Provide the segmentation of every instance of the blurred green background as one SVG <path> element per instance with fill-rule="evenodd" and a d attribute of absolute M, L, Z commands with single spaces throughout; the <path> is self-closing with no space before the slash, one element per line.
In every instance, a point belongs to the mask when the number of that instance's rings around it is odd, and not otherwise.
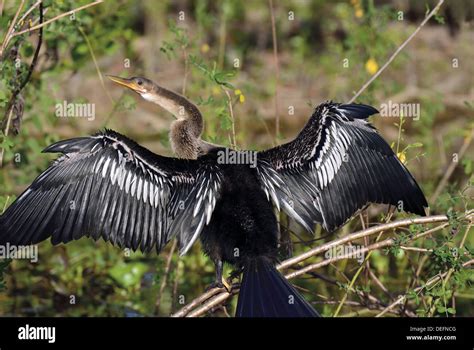
<path fill-rule="evenodd" d="M 380 68 L 397 48 L 415 29 L 435 1 L 273 1 L 278 64 L 276 69 L 269 2 L 228 0 L 134 1 L 117 0 L 102 3 L 53 22 L 44 28 L 43 43 L 35 69 L 28 84 L 21 93 L 21 111 L 14 111 L 11 130 L 6 135 L 4 123 L 0 135 L 3 167 L 0 171 L 0 210 L 7 207 L 55 157 L 40 153 L 43 148 L 57 140 L 94 133 L 105 127 L 124 133 L 156 153 L 171 155 L 167 131 L 173 116 L 103 79 L 105 74 L 148 77 L 163 86 L 183 94 L 199 105 L 206 122 L 204 140 L 231 145 L 235 136 L 236 146 L 243 149 L 263 149 L 292 139 L 304 125 L 316 104 L 329 99 L 344 103 Z M 432 250 L 428 252 L 408 251 L 397 248 L 375 252 L 370 259 L 370 268 L 390 293 L 382 291 L 364 271 L 356 281 L 341 314 L 347 316 L 374 315 L 395 296 L 408 293 L 410 297 L 400 314 L 438 316 L 474 316 L 473 272 L 454 261 L 449 249 L 458 245 L 467 228 L 455 219 L 473 206 L 473 176 L 474 148 L 471 144 L 474 124 L 474 29 L 472 25 L 473 5 L 468 1 L 448 1 L 382 74 L 356 101 L 379 107 L 384 103 L 419 103 L 421 110 L 420 120 L 376 117 L 370 119 L 414 175 L 429 200 L 432 213 L 449 213 L 452 220 L 448 228 L 410 245 Z M 167 316 L 203 292 L 214 279 L 214 265 L 201 253 L 199 243 L 183 258 L 170 254 L 170 246 L 161 255 L 124 252 L 103 242 L 81 240 L 53 248 L 49 242 L 39 244 L 39 262 L 16 261 L 0 265 L 0 315 L 67 316 Z M 343 260 L 293 281 L 326 317 L 333 314 L 358 266 L 355 260 Z M 15 37 L 6 49 L 0 64 L 0 120 L 4 117 L 11 94 L 26 75 L 38 40 L 35 32 Z M 95 119 L 55 117 L 55 105 L 62 102 L 95 104 Z M 362 228 L 357 217 L 332 236 L 316 231 L 317 241 L 305 244 L 297 241 L 288 249 L 294 254 Z M 89 3 L 89 1 L 43 1 L 46 20 Z M 1 1 L 0 40 L 4 37 L 21 1 Z M 414 293 L 413 289 L 438 273 L 450 268 L 455 271 L 448 284 Z M 386 207 L 373 206 L 366 212 L 371 224 L 382 221 Z M 212 316 L 232 315 L 236 301 L 234 297 L 225 309 L 213 310 Z M 462 259 L 472 259 L 474 238 L 469 233 Z M 456 161 L 454 172 L 436 194 L 436 189 L 452 161 Z M 38 17 L 37 9 L 24 19 L 23 27 L 34 24 Z M 399 244 L 419 227 L 398 231 Z M 37 1 L 26 1 L 22 14 Z M 369 294 L 383 304 L 371 305 Z M 455 158 L 464 144 L 467 148 L 460 158 Z M 275 129 L 276 114 L 280 120 L 280 130 Z M 233 106 L 233 118 L 229 111 L 229 99 Z M 407 217 L 406 213 L 397 213 L 396 218 Z"/>

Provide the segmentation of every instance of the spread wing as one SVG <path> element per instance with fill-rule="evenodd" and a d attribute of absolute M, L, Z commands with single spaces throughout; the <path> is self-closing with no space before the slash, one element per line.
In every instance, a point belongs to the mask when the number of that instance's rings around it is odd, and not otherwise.
<path fill-rule="evenodd" d="M 372 202 L 396 205 L 400 209 L 420 215 L 425 215 L 424 207 L 428 206 L 425 197 L 415 180 L 374 127 L 365 120 L 378 111 L 369 106 L 356 104 L 339 104 L 328 102 L 318 106 L 305 127 L 292 142 L 258 153 L 258 169 L 262 187 L 277 206 L 282 208 L 312 233 L 315 223 L 320 223 L 327 231 L 332 231 L 342 225 L 358 211 Z"/>
<path fill-rule="evenodd" d="M 37 243 L 50 237 L 53 244 L 63 243 L 86 236 L 96 240 L 101 238 L 121 247 L 149 251 L 155 246 L 158 252 L 175 234 L 179 238 L 182 254 L 186 252 L 199 235 L 204 225 L 209 222 L 220 191 L 221 175 L 215 165 L 204 158 L 197 160 L 186 160 L 159 156 L 140 146 L 133 141 L 113 131 L 106 131 L 93 136 L 60 141 L 47 148 L 43 151 L 64 153 L 27 188 L 0 218 L 0 243 L 23 244 Z M 187 223 L 179 226 L 177 221 Z"/>

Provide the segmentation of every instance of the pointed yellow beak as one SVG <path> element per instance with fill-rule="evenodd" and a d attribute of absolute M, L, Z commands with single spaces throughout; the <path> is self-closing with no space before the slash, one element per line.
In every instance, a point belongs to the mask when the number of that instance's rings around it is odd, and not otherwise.
<path fill-rule="evenodd" d="M 139 94 L 146 92 L 143 88 L 143 87 L 138 85 L 133 79 L 122 78 L 117 76 L 107 75 L 106 75 L 109 79 L 118 84 L 122 86 L 124 86 Z"/>

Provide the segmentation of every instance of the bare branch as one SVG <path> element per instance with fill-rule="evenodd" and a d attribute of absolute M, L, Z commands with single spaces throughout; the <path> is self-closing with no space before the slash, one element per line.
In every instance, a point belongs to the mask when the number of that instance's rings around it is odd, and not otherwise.
<path fill-rule="evenodd" d="M 25 0 L 22 0 L 12 21 L 0 48 L 0 60 L 3 56 L 4 50 L 5 50 L 11 38 L 11 36 L 19 15 L 24 5 Z"/>
<path fill-rule="evenodd" d="M 280 131 L 280 123 L 278 103 L 279 96 L 278 95 L 278 88 L 280 72 L 279 71 L 278 48 L 275 19 L 273 1 L 269 0 L 269 4 L 271 17 L 272 35 L 273 47 L 273 52 L 275 68 L 275 94 L 274 98 L 275 118 L 275 131 L 276 139 L 278 139 Z"/>
<path fill-rule="evenodd" d="M 228 104 L 229 113 L 231 118 L 232 134 L 231 141 L 231 145 L 232 149 L 236 149 L 237 147 L 236 136 L 235 123 L 235 119 L 233 111 L 232 100 L 230 94 L 226 88 L 222 86 L 221 87 L 222 89 L 226 95 Z"/>
<path fill-rule="evenodd" d="M 183 317 L 190 313 L 193 309 L 220 292 L 225 290 L 225 288 L 213 288 L 204 293 L 182 308 L 177 312 L 170 316 L 175 317 Z"/>
<path fill-rule="evenodd" d="M 432 17 L 435 15 L 445 0 L 440 0 L 434 8 L 425 18 L 415 30 L 397 49 L 390 57 L 386 63 L 364 84 L 350 100 L 348 103 L 354 102 L 367 87 L 386 69 L 395 58 L 403 49 L 416 35 L 421 29 L 428 21 Z"/>
<path fill-rule="evenodd" d="M 446 186 L 450 177 L 468 149 L 473 140 L 474 136 L 474 127 L 470 133 L 465 139 L 461 147 L 457 153 L 458 157 L 457 162 L 452 161 L 451 163 L 445 172 L 437 187 L 433 194 L 430 198 L 430 203 L 434 203 L 441 193 Z"/>
<path fill-rule="evenodd" d="M 174 240 L 174 241 L 170 249 L 168 257 L 166 263 L 164 274 L 162 278 L 162 282 L 160 286 L 159 292 L 156 300 L 155 305 L 156 314 L 158 314 L 161 303 L 164 290 L 168 281 L 168 277 L 170 273 L 172 262 L 172 260 L 173 254 L 177 246 L 177 240 Z"/>
<path fill-rule="evenodd" d="M 301 262 L 313 256 L 321 253 L 332 248 L 360 238 L 366 237 L 383 231 L 387 232 L 389 230 L 400 227 L 408 226 L 412 224 L 422 224 L 442 222 L 448 221 L 446 215 L 437 215 L 435 216 L 422 217 L 411 219 L 405 219 L 392 222 L 385 224 L 379 225 L 354 233 L 320 246 L 314 248 L 304 253 L 292 258 L 286 260 L 278 266 L 279 269 L 283 269 Z"/>
<path fill-rule="evenodd" d="M 27 17 L 35 8 L 39 6 L 40 3 L 42 3 L 42 0 L 39 0 L 29 8 L 22 16 L 18 21 L 18 24 L 20 24 L 20 27 L 22 23 Z"/>
<path fill-rule="evenodd" d="M 87 4 L 72 10 L 68 11 L 57 16 L 42 23 L 27 29 L 23 30 L 12 35 L 12 37 L 18 36 L 22 34 L 31 32 L 39 29 L 59 19 L 70 15 L 74 13 L 82 10 L 99 4 L 103 2 L 103 0 L 99 0 L 92 3 Z"/>
<path fill-rule="evenodd" d="M 105 85 L 102 73 L 100 69 L 93 49 L 90 41 L 88 37 L 84 31 L 81 26 L 78 26 L 78 29 L 85 41 L 96 69 L 97 74 L 99 78 L 102 88 L 112 104 L 115 104 L 115 101 L 110 94 L 108 89 L 105 86 Z"/>
<path fill-rule="evenodd" d="M 400 220 L 376 226 L 354 233 L 312 249 L 300 255 L 286 260 L 276 267 L 280 270 L 287 268 L 339 245 L 384 231 L 385 232 L 400 227 L 408 226 L 412 224 L 419 224 L 442 223 L 442 224 L 426 231 L 420 233 L 412 237 L 411 241 L 415 240 L 433 233 L 442 229 L 448 226 L 448 218 L 444 215 L 432 216 Z M 180 317 L 187 316 L 196 317 L 201 315 L 222 303 L 237 291 L 228 292 L 224 289 L 219 289 L 215 288 L 203 294 L 171 316 Z M 302 275 L 316 269 L 330 264 L 336 261 L 350 258 L 345 255 L 323 260 L 315 264 L 311 264 L 303 268 L 288 274 L 285 277 L 289 279 Z M 386 240 L 370 245 L 362 249 L 362 253 L 390 246 L 395 244 L 394 239 L 386 239 Z M 471 220 L 474 215 L 474 209 L 465 213 L 464 218 Z"/>

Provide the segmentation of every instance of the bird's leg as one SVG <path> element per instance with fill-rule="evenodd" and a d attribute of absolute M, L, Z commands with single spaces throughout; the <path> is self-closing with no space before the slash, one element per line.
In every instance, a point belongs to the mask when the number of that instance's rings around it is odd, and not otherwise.
<path fill-rule="evenodd" d="M 221 288 L 225 287 L 229 292 L 231 289 L 231 287 L 223 277 L 223 266 L 224 268 L 223 261 L 220 259 L 215 261 L 216 275 L 215 283 L 214 281 L 208 288 L 208 290 L 212 289 L 213 288 Z"/>

